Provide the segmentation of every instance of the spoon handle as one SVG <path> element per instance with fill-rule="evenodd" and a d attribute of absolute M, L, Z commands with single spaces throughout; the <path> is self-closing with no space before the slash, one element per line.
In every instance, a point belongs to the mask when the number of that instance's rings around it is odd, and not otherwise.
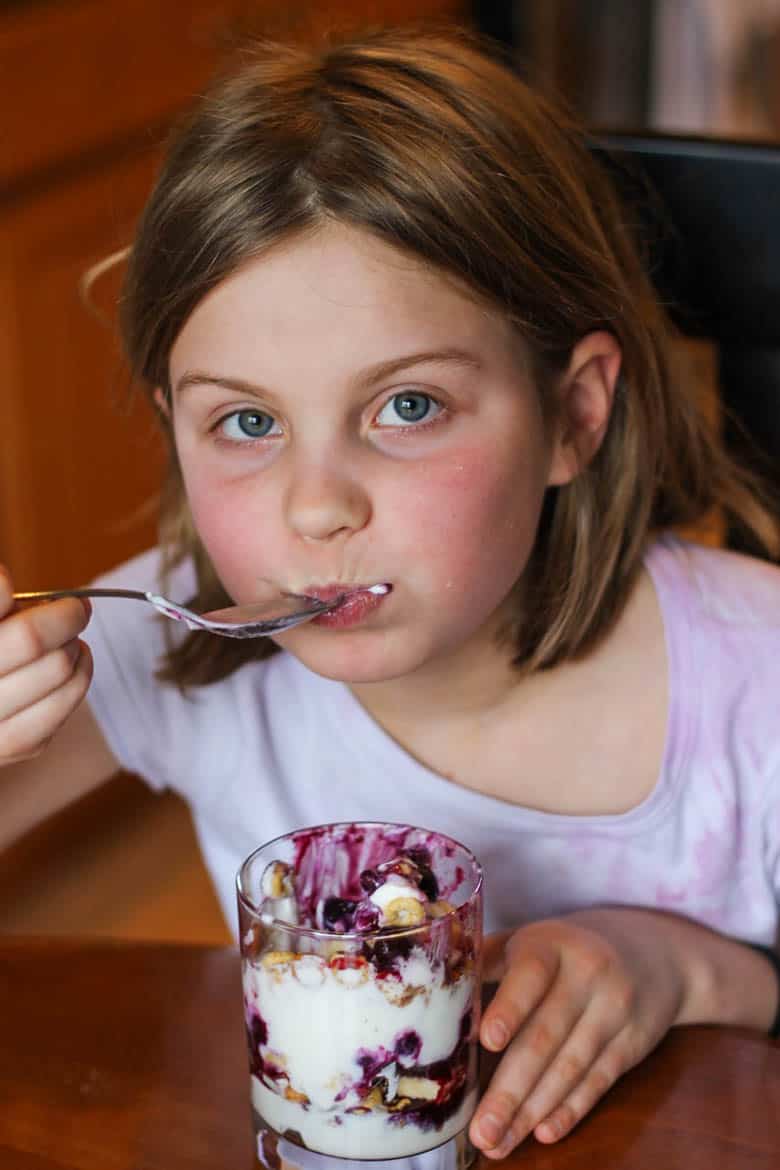
<path fill-rule="evenodd" d="M 13 594 L 14 600 L 23 601 L 41 601 L 72 597 L 76 598 L 87 597 L 117 597 L 149 601 L 148 594 L 140 591 L 110 588 L 77 588 L 70 589 L 47 591 L 17 592 Z"/>

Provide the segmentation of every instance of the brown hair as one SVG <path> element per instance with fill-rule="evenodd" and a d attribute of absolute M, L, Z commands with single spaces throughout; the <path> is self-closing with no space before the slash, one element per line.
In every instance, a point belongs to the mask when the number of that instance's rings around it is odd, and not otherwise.
<path fill-rule="evenodd" d="M 456 279 L 513 321 L 530 350 L 541 398 L 579 339 L 592 330 L 609 329 L 622 345 L 623 365 L 607 435 L 596 458 L 570 485 L 549 491 L 512 631 L 516 665 L 530 671 L 587 652 L 612 626 L 627 598 L 652 529 L 695 522 L 718 505 L 775 553 L 780 535 L 749 474 L 734 465 L 700 417 L 691 393 L 672 373 L 669 360 L 671 331 L 644 270 L 610 181 L 590 154 L 582 130 L 466 34 L 390 31 L 319 51 L 276 45 L 257 45 L 236 73 L 212 88 L 176 136 L 141 221 L 130 259 L 122 303 L 123 334 L 134 372 L 150 387 L 168 388 L 169 353 L 180 328 L 205 294 L 239 266 L 282 240 L 331 219 L 360 228 Z M 187 556 L 194 557 L 198 586 L 192 605 L 205 609 L 228 603 L 192 525 L 171 439 L 171 467 L 163 502 L 161 537 L 168 567 Z M 183 685 L 215 681 L 248 660 L 274 652 L 273 643 L 205 639 L 195 634 L 171 651 L 161 675 Z"/>

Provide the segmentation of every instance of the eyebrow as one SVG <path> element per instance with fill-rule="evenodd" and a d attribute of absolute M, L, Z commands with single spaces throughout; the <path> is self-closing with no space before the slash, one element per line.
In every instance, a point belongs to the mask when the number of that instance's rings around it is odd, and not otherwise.
<path fill-rule="evenodd" d="M 466 368 L 479 369 L 483 364 L 476 355 L 466 350 L 455 348 L 448 348 L 439 350 L 424 351 L 380 362 L 362 371 L 355 381 L 357 387 L 363 390 L 405 369 L 422 364 L 448 364 Z M 218 376 L 204 371 L 194 370 L 185 372 L 174 387 L 174 394 L 180 394 L 195 384 L 208 384 L 239 392 L 261 396 L 266 395 L 267 390 L 244 379 Z"/>

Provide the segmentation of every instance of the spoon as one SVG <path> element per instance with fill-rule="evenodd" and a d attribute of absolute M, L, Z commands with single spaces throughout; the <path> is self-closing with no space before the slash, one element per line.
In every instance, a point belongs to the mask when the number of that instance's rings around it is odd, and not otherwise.
<path fill-rule="evenodd" d="M 14 593 L 13 598 L 18 601 L 44 601 L 70 597 L 105 597 L 134 599 L 147 602 L 168 618 L 184 622 L 189 629 L 206 631 L 223 636 L 237 638 L 253 638 L 281 632 L 334 609 L 344 600 L 344 593 L 327 602 L 309 596 L 278 592 L 272 600 L 239 606 L 234 606 L 204 614 L 197 614 L 183 606 L 151 592 L 108 588 L 79 588 L 62 590 Z"/>

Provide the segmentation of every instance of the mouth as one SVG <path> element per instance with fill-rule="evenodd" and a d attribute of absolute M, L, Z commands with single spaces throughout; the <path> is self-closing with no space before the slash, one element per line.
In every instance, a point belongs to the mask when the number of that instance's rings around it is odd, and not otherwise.
<path fill-rule="evenodd" d="M 343 585 L 312 586 L 299 590 L 300 595 L 325 602 L 334 602 L 341 598 L 343 604 L 356 595 L 365 593 L 379 597 L 384 596 L 392 590 L 392 586 L 386 583 L 381 583 L 370 585 Z"/>
<path fill-rule="evenodd" d="M 301 590 L 302 595 L 333 604 L 332 608 L 314 618 L 311 624 L 332 629 L 343 629 L 355 626 L 376 610 L 392 590 L 392 586 L 386 582 L 369 585 L 342 585 L 312 586 Z"/>

